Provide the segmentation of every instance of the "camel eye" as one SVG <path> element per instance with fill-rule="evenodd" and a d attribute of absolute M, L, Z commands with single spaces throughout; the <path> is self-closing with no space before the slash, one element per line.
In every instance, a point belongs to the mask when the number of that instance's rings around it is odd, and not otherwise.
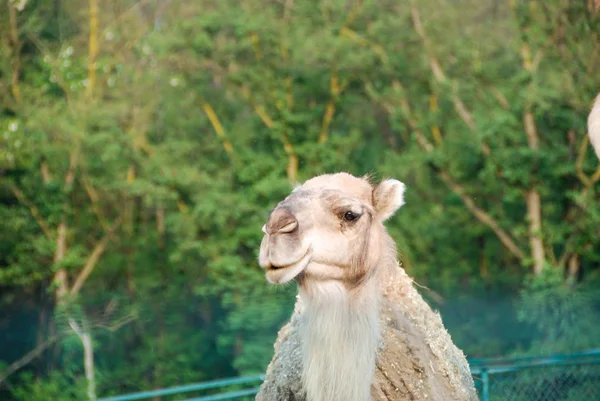
<path fill-rule="evenodd" d="M 356 214 L 351 211 L 348 211 L 343 214 L 343 220 L 349 222 L 351 222 L 356 220 L 361 216 Z"/>

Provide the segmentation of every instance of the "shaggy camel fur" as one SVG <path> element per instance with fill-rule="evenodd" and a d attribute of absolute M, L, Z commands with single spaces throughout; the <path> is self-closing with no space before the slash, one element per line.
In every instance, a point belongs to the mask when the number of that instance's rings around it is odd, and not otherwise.
<path fill-rule="evenodd" d="M 280 330 L 275 346 L 275 354 L 267 370 L 266 377 L 256 401 L 319 401 L 478 400 L 465 356 L 452 342 L 438 314 L 433 312 L 416 291 L 411 280 L 397 262 L 395 245 L 382 224 L 404 204 L 404 184 L 395 180 L 385 180 L 377 185 L 345 173 L 316 176 L 297 188 L 273 210 L 263 228 L 264 236 L 260 248 L 259 263 L 266 271 L 266 280 L 279 285 L 294 280 L 298 283 L 298 297 L 291 321 Z"/>
<path fill-rule="evenodd" d="M 598 158 L 600 158 L 600 94 L 596 98 L 595 103 L 590 114 L 588 118 L 588 131 L 591 142 L 597 154 Z"/>

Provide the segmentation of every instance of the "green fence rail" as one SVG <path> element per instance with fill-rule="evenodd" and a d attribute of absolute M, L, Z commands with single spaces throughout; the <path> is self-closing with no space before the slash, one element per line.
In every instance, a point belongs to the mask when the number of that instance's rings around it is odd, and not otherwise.
<path fill-rule="evenodd" d="M 579 401 L 600 400 L 600 348 L 575 354 L 534 357 L 475 359 L 469 360 L 471 370 L 481 401 Z M 251 397 L 258 393 L 260 384 L 264 379 L 264 375 L 225 379 L 128 394 L 99 399 L 96 401 L 131 401 L 162 397 L 168 397 L 161 400 L 206 401 L 253 399 Z M 182 398 L 185 394 L 203 392 L 217 392 L 212 394 L 197 395 L 192 398 Z"/>
<path fill-rule="evenodd" d="M 217 389 L 222 390 L 217 394 L 204 395 L 192 398 L 187 398 L 182 401 L 212 401 L 238 399 L 245 396 L 257 394 L 259 389 L 258 385 L 264 380 L 264 375 L 256 375 L 258 376 L 238 377 L 190 384 L 162 389 L 153 390 L 127 394 L 98 399 L 97 401 L 132 401 L 166 396 L 181 395 L 187 393 L 204 391 Z M 222 392 L 225 390 L 241 386 L 245 387 L 249 385 L 253 385 L 251 388 L 237 389 L 233 391 Z"/>

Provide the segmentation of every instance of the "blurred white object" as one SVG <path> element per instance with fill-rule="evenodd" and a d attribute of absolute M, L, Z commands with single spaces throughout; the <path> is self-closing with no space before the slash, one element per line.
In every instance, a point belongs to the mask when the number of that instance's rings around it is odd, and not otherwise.
<path fill-rule="evenodd" d="M 600 157 L 600 94 L 596 98 L 594 105 L 590 114 L 588 118 L 588 131 L 591 142 L 599 159 Z"/>

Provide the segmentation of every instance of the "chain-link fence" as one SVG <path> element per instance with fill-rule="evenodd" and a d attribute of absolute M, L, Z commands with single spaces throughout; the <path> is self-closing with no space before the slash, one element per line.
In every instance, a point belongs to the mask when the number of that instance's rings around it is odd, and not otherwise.
<path fill-rule="evenodd" d="M 480 396 L 481 401 L 585 401 L 600 400 L 600 349 L 583 353 L 568 355 L 559 355 L 543 358 L 523 358 L 476 360 L 470 361 L 472 373 Z"/>
<path fill-rule="evenodd" d="M 473 359 L 469 361 L 477 390 L 481 401 L 600 401 L 600 349 L 577 354 L 563 355 L 555 355 L 548 357 L 532 357 L 489 359 Z M 146 399 L 201 401 L 235 400 L 240 401 L 253 400 L 264 375 L 248 377 L 241 377 L 190 384 L 164 389 L 154 390 L 99 399 L 98 401 L 130 401 Z"/>

